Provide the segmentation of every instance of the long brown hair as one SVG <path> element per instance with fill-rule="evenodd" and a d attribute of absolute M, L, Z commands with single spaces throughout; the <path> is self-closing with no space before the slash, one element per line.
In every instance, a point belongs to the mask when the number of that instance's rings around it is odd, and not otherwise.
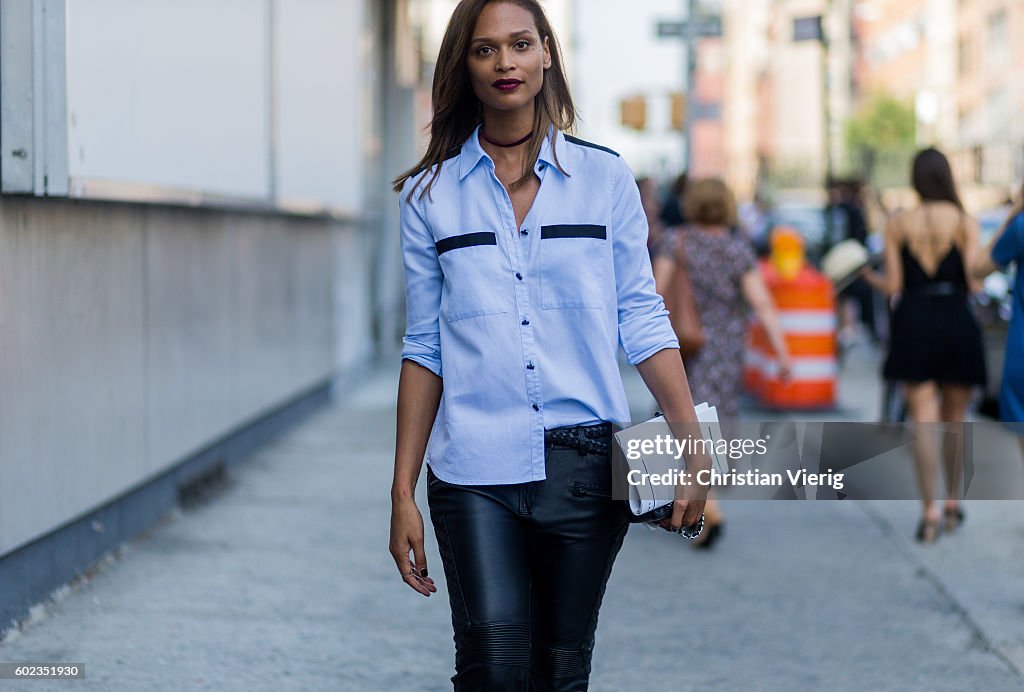
<path fill-rule="evenodd" d="M 452 150 L 462 145 L 481 121 L 481 106 L 471 86 L 466 65 L 472 35 L 481 11 L 491 2 L 505 2 L 519 6 L 531 13 L 542 42 L 547 39 L 551 58 L 551 67 L 545 70 L 543 85 L 534 102 L 535 107 L 533 133 L 522 176 L 511 185 L 513 189 L 528 181 L 538 157 L 545 137 L 552 125 L 559 130 L 573 131 L 577 116 L 562 63 L 560 46 L 543 9 L 537 0 L 462 0 L 451 15 L 440 49 L 433 78 L 432 97 L 434 112 L 430 127 L 430 140 L 426 153 L 417 165 L 401 174 L 393 182 L 395 192 L 401 192 L 407 180 L 432 167 L 434 171 L 420 195 L 428 195 L 441 170 L 444 161 Z M 410 201 L 415 191 L 427 176 L 423 176 L 408 193 Z"/>
<path fill-rule="evenodd" d="M 916 155 L 912 165 L 912 184 L 922 201 L 944 201 L 951 202 L 963 212 L 964 208 L 958 194 L 948 159 L 938 150 L 930 147 L 921 151 Z"/>

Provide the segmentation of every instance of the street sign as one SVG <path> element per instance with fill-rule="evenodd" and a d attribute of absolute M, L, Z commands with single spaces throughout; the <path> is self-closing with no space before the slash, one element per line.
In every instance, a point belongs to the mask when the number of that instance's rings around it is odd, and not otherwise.
<path fill-rule="evenodd" d="M 723 36 L 723 25 L 721 16 L 710 16 L 697 19 L 696 32 L 698 37 L 707 38 L 717 38 Z M 686 38 L 688 30 L 688 21 L 660 21 L 657 25 L 657 38 Z"/>
<path fill-rule="evenodd" d="M 683 30 L 684 26 L 684 22 L 669 22 L 663 21 L 657 23 L 657 38 L 680 38 L 684 36 Z"/>
<path fill-rule="evenodd" d="M 813 16 L 794 19 L 793 26 L 793 40 L 796 42 L 812 40 L 821 41 L 824 36 L 822 26 L 822 16 Z"/>
<path fill-rule="evenodd" d="M 721 102 L 695 102 L 691 104 L 693 110 L 692 117 L 695 120 L 719 120 L 721 117 Z"/>

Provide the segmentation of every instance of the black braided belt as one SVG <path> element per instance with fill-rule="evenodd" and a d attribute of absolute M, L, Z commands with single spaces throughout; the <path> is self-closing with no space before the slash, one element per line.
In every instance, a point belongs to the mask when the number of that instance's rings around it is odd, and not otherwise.
<path fill-rule="evenodd" d="M 608 454 L 610 447 L 610 438 L 612 434 L 612 425 L 607 423 L 588 426 L 568 426 L 549 430 L 545 430 L 545 443 L 576 449 L 581 455 L 592 454 Z"/>

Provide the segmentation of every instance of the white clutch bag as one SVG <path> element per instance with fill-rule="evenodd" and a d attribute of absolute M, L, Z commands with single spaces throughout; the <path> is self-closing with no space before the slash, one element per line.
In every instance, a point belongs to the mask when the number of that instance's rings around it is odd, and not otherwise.
<path fill-rule="evenodd" d="M 653 418 L 615 433 L 614 438 L 627 465 L 628 501 L 631 512 L 637 517 L 654 512 L 673 503 L 680 472 L 685 471 L 685 461 L 688 447 L 668 442 L 675 439 L 667 421 L 659 414 Z M 703 448 L 711 458 L 716 471 L 723 473 L 728 469 L 727 461 L 717 454 L 718 443 L 722 438 L 716 408 L 703 403 L 695 407 L 700 432 L 704 439 Z M 666 511 L 662 516 L 651 516 L 658 520 L 670 512 Z M 694 444 L 695 440 L 684 441 L 686 445 Z M 646 517 L 640 521 L 650 521 Z"/>

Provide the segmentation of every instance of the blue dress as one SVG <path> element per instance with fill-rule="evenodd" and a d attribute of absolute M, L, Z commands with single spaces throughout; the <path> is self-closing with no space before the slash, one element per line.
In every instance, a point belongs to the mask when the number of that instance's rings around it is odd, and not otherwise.
<path fill-rule="evenodd" d="M 1012 296 L 1012 314 L 1006 346 L 1000 402 L 1000 417 L 1007 422 L 1024 422 L 1024 267 L 1024 214 L 1019 214 L 1009 225 L 992 249 L 992 259 L 998 265 L 1005 266 L 1011 263 L 1016 263 L 1016 276 Z"/>

